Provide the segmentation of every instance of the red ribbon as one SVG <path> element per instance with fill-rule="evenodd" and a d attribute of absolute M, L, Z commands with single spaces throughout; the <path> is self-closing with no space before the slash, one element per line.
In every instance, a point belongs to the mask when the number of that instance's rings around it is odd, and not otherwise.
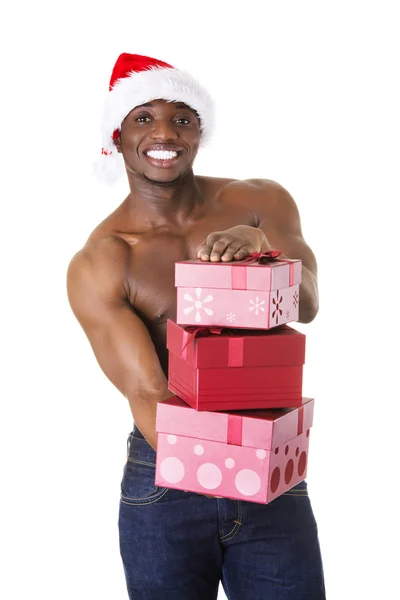
<path fill-rule="evenodd" d="M 242 445 L 242 433 L 243 417 L 239 415 L 228 414 L 227 433 L 227 443 L 240 446 Z M 298 410 L 298 420 L 297 435 L 301 435 L 304 430 L 304 406 L 300 406 Z"/>
<path fill-rule="evenodd" d="M 184 332 L 182 341 L 186 341 L 183 346 L 181 350 L 181 356 L 185 361 L 187 354 L 187 347 L 194 342 L 195 338 L 200 335 L 207 333 L 219 335 L 222 331 L 222 327 L 214 327 L 200 326 L 198 327 L 187 327 Z"/>
<path fill-rule="evenodd" d="M 257 262 L 260 264 L 266 264 L 277 259 L 282 253 L 281 251 L 277 250 L 271 250 L 264 252 L 253 252 L 240 262 L 244 263 L 245 262 Z"/>
<path fill-rule="evenodd" d="M 241 261 L 236 262 L 232 264 L 232 289 L 236 289 L 243 290 L 247 289 L 247 283 L 246 270 L 236 270 L 236 266 L 248 266 L 249 263 L 256 263 L 266 265 L 272 262 L 283 262 L 289 264 L 289 286 L 294 286 L 294 263 L 292 260 L 277 258 L 283 253 L 279 250 L 270 250 L 265 252 L 253 252 Z"/>
<path fill-rule="evenodd" d="M 233 445 L 242 446 L 242 428 L 243 416 L 228 414 L 227 435 L 227 443 Z"/>
<path fill-rule="evenodd" d="M 231 331 L 228 340 L 228 367 L 243 367 L 244 347 L 244 339 L 241 332 Z M 182 341 L 181 358 L 186 361 L 187 357 L 187 349 L 194 341 L 196 337 L 205 334 L 210 334 L 219 335 L 222 333 L 222 329 L 229 332 L 229 328 L 200 326 L 198 327 L 189 327 L 184 331 Z"/>
<path fill-rule="evenodd" d="M 240 269 L 236 267 L 247 267 L 251 263 L 267 264 L 276 260 L 281 253 L 279 250 L 272 250 L 265 252 L 254 252 L 249 255 L 243 260 L 232 263 L 231 273 L 232 289 L 237 290 L 247 290 L 247 273 L 246 269 Z"/>
<path fill-rule="evenodd" d="M 228 344 L 228 367 L 243 367 L 244 349 L 244 337 L 229 337 Z"/>

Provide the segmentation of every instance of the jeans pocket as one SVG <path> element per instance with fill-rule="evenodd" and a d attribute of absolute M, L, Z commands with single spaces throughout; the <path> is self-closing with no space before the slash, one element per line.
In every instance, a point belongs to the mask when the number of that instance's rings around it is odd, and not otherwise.
<path fill-rule="evenodd" d="M 169 488 L 162 487 L 155 485 L 155 463 L 151 462 L 153 460 L 151 456 L 142 455 L 131 448 L 128 452 L 127 462 L 124 467 L 121 485 L 121 493 L 120 498 L 123 503 L 134 505 L 142 505 L 156 502 L 166 494 Z"/>

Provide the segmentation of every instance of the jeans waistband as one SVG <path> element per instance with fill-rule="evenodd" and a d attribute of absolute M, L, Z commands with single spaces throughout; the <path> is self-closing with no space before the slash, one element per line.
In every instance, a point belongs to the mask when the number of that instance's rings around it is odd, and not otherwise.
<path fill-rule="evenodd" d="M 156 461 L 156 453 L 152 447 L 148 443 L 138 428 L 134 426 L 132 431 L 129 435 L 127 442 L 127 454 L 130 460 L 135 461 L 146 462 L 150 464 L 155 465 Z"/>
<path fill-rule="evenodd" d="M 137 424 L 134 424 L 132 433 L 134 437 L 142 439 L 145 439 L 143 435 L 140 431 L 136 425 Z"/>

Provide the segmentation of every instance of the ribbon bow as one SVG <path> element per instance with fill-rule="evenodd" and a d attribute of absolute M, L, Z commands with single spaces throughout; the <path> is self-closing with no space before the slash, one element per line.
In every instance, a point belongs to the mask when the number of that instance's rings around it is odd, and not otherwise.
<path fill-rule="evenodd" d="M 207 333 L 213 334 L 220 335 L 222 331 L 222 327 L 214 327 L 201 326 L 197 327 L 187 327 L 185 331 L 188 334 L 186 342 L 181 350 L 181 356 L 185 350 L 190 344 L 194 342 L 195 338 L 199 335 Z"/>
<path fill-rule="evenodd" d="M 242 262 L 257 262 L 260 264 L 266 264 L 276 259 L 283 253 L 278 250 L 270 250 L 265 252 L 254 252 L 247 256 Z"/>

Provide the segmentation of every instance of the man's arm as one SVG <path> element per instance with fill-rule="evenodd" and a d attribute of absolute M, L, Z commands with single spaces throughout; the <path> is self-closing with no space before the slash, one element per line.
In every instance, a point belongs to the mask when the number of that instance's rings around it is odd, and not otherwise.
<path fill-rule="evenodd" d="M 259 181 L 260 191 L 273 195 L 270 203 L 265 203 L 265 207 L 261 204 L 257 213 L 259 222 L 258 227 L 266 236 L 260 251 L 268 250 L 272 247 L 283 252 L 282 258 L 302 259 L 302 283 L 300 284 L 299 321 L 303 323 L 310 323 L 316 316 L 319 309 L 318 278 L 317 262 L 314 254 L 303 237 L 299 212 L 296 203 L 290 194 L 281 186 L 273 182 L 267 182 Z"/>
<path fill-rule="evenodd" d="M 299 321 L 303 323 L 310 323 L 315 317 L 319 308 L 317 273 L 317 264 L 314 254 L 303 238 L 299 212 L 294 200 L 284 188 L 275 182 L 263 180 L 248 180 L 229 184 L 227 189 L 226 199 L 228 203 L 234 198 L 237 205 L 237 197 L 251 214 L 255 225 L 238 225 L 226 230 L 211 233 L 199 246 L 197 256 L 203 260 L 214 262 L 223 261 L 242 260 L 252 252 L 266 251 L 272 249 L 278 249 L 283 253 L 282 258 L 300 259 L 302 263 L 302 282 L 300 286 Z"/>
<path fill-rule="evenodd" d="M 123 241 L 109 238 L 90 244 L 75 255 L 69 266 L 67 280 L 68 295 L 71 307 L 88 338 L 100 367 L 109 379 L 128 400 L 134 420 L 148 442 L 155 450 L 156 446 L 155 420 L 157 403 L 171 396 L 166 378 L 163 372 L 153 343 L 146 327 L 134 310 L 128 300 L 125 274 L 130 258 L 129 248 Z"/>

